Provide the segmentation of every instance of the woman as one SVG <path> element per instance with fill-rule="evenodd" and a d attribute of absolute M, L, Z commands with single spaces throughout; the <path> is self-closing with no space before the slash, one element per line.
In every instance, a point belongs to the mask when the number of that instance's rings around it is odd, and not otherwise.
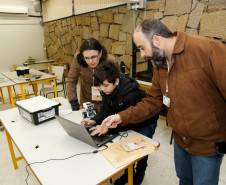
<path fill-rule="evenodd" d="M 72 110 L 78 110 L 82 108 L 82 104 L 85 102 L 92 102 L 94 103 L 94 107 L 99 111 L 101 106 L 101 101 L 96 101 L 92 100 L 92 86 L 98 86 L 96 82 L 94 81 L 93 74 L 100 63 L 104 62 L 113 61 L 116 63 L 115 58 L 108 55 L 106 50 L 97 40 L 93 38 L 90 38 L 85 40 L 82 44 L 80 48 L 80 52 L 75 54 L 73 62 L 68 75 L 67 82 L 67 86 L 68 98 L 72 108 Z M 78 80 L 80 77 L 80 103 L 79 105 L 77 94 L 77 86 Z"/>

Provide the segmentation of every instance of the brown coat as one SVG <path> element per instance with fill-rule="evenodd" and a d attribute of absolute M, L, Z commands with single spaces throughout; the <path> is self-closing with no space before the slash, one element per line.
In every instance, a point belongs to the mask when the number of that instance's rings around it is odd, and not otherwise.
<path fill-rule="evenodd" d="M 166 80 L 168 77 L 168 83 L 169 91 L 168 95 L 170 99 L 170 108 L 168 108 L 167 120 L 174 130 L 174 141 L 187 151 L 195 155 L 208 156 L 216 155 L 216 152 L 214 143 L 217 141 L 226 141 L 226 56 L 226 49 L 225 45 L 213 40 L 198 36 L 187 35 L 182 32 L 176 32 L 177 38 L 173 51 L 171 65 L 168 74 L 166 62 L 163 67 L 154 70 L 154 77 L 152 82 L 152 86 L 149 91 L 149 96 L 136 105 L 120 113 L 119 114 L 123 120 L 122 125 L 129 123 L 133 123 L 140 122 L 153 116 L 160 111 L 162 104 L 162 95 L 164 95 L 166 91 Z"/>
<path fill-rule="evenodd" d="M 72 65 L 68 74 L 67 81 L 67 85 L 68 99 L 70 100 L 74 99 L 78 99 L 77 94 L 77 84 L 80 77 L 80 105 L 81 105 L 85 102 L 92 102 L 91 95 L 91 88 L 93 85 L 93 73 L 90 68 L 81 66 L 78 62 L 77 57 L 78 53 L 75 53 L 73 63 L 72 61 Z M 96 108 L 99 110 L 101 105 L 101 102 L 95 101 L 97 102 L 93 102 Z M 110 61 L 114 61 L 117 63 L 114 57 L 108 55 L 107 60 L 107 61 L 112 60 Z M 95 81 L 94 85 L 98 86 L 98 85 Z"/>

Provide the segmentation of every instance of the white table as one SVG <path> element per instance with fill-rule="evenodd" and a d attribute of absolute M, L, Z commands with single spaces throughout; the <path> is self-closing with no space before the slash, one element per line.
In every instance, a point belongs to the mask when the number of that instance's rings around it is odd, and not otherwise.
<path fill-rule="evenodd" d="M 9 79 L 5 76 L 1 74 L 0 75 L 0 90 L 2 102 L 4 103 L 4 98 L 2 90 L 2 88 L 7 87 L 10 101 L 12 104 L 13 109 L 15 107 L 13 98 L 12 91 L 11 87 L 15 85 L 16 83 Z"/>
<path fill-rule="evenodd" d="M 8 141 L 9 142 L 13 141 L 27 163 L 30 163 L 44 161 L 50 159 L 60 159 L 81 153 L 92 152 L 97 149 L 69 136 L 63 129 L 56 119 L 43 123 L 37 126 L 29 122 L 22 117 L 20 115 L 17 108 L 15 108 L 0 112 L 0 118 L 5 128 Z M 132 164 L 136 162 L 136 161 L 122 167 L 115 169 L 105 157 L 99 152 L 95 154 L 86 154 L 73 157 L 73 158 L 61 161 L 51 161 L 44 163 L 31 165 L 30 167 L 40 184 L 49 185 L 63 185 L 61 184 L 72 185 L 76 184 L 83 185 L 89 185 L 100 184 L 110 179 L 125 169 L 129 167 L 129 184 L 132 184 L 133 173 Z M 82 110 L 78 111 L 73 111 L 70 115 L 62 116 L 79 123 L 82 119 Z M 160 143 L 150 139 L 156 146 Z M 135 134 L 132 130 L 129 134 Z M 35 146 L 39 146 L 37 150 Z"/>
<path fill-rule="evenodd" d="M 57 97 L 57 91 L 55 78 L 56 78 L 55 76 L 50 74 L 44 73 L 34 69 L 30 69 L 29 73 L 32 74 L 38 74 L 42 75 L 41 77 L 37 79 L 33 78 L 30 78 L 18 77 L 16 71 L 10 72 L 5 72 L 1 74 L 6 77 L 15 83 L 15 84 L 20 85 L 21 92 L 22 98 L 23 99 L 25 99 L 25 95 L 24 93 L 23 86 L 28 84 L 32 84 L 34 88 L 35 94 L 36 96 L 38 91 L 37 83 L 46 82 L 46 83 L 50 83 L 52 80 L 54 84 L 55 97 Z"/>

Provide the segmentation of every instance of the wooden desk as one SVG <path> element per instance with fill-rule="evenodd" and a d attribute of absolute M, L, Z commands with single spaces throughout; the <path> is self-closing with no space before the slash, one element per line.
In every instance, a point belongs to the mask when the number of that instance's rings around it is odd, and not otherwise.
<path fill-rule="evenodd" d="M 16 108 L 0 112 L 0 118 L 5 128 L 8 141 L 9 142 L 13 141 L 27 163 L 38 162 L 44 161 L 50 159 L 60 159 L 81 153 L 92 152 L 96 149 L 78 140 L 67 135 L 59 123 L 55 119 L 39 125 L 35 125 L 29 122 L 19 115 L 18 109 Z M 51 161 L 44 163 L 31 165 L 30 168 L 40 183 L 46 185 L 63 185 L 61 184 L 72 185 L 76 184 L 83 185 L 89 185 L 100 184 L 108 180 L 122 171 L 127 168 L 129 168 L 129 185 L 132 185 L 133 177 L 133 165 L 136 161 L 119 168 L 115 169 L 105 157 L 99 152 L 95 154 L 87 154 L 79 155 L 69 159 L 60 161 Z M 70 115 L 63 116 L 79 123 L 82 119 L 82 110 L 78 111 L 73 111 Z M 150 139 L 156 146 L 159 143 Z M 130 135 L 136 133 L 132 131 L 129 131 Z M 34 147 L 39 146 L 37 149 Z M 116 138 L 116 140 L 120 137 Z"/>
<path fill-rule="evenodd" d="M 10 101 L 12 105 L 13 109 L 15 107 L 14 100 L 13 101 L 13 96 L 11 87 L 17 84 L 3 75 L 1 73 L 0 75 L 0 89 L 2 102 L 5 103 L 4 100 L 3 91 L 2 93 L 2 88 L 7 87 Z"/>
<path fill-rule="evenodd" d="M 37 83 L 41 83 L 44 82 L 48 83 L 52 81 L 54 82 L 54 85 L 55 97 L 57 97 L 57 92 L 55 76 L 50 74 L 44 73 L 37 70 L 31 69 L 30 70 L 30 74 L 39 74 L 43 75 L 38 79 L 32 78 L 27 79 L 22 77 L 18 77 L 16 71 L 10 72 L 6 72 L 2 73 L 3 75 L 12 81 L 17 85 L 21 85 L 20 86 L 21 91 L 22 99 L 25 99 L 24 91 L 23 86 L 25 85 L 32 84 L 34 88 L 34 92 L 36 96 L 38 92 L 38 90 Z"/>
<path fill-rule="evenodd" d="M 28 66 L 32 69 L 39 70 L 46 72 L 47 72 L 48 66 L 48 64 L 50 64 L 54 62 L 54 60 L 44 60 L 42 61 L 36 61 L 36 62 L 32 64 L 28 63 L 24 62 L 26 63 L 23 63 L 24 66 Z"/>

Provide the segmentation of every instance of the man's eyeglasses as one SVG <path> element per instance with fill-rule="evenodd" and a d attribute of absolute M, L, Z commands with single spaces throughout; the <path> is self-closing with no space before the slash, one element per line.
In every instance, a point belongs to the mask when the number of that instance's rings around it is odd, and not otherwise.
<path fill-rule="evenodd" d="M 86 61 L 90 61 L 91 60 L 89 59 L 94 60 L 98 58 L 98 55 L 94 55 L 90 57 L 84 57 L 85 62 Z"/>

